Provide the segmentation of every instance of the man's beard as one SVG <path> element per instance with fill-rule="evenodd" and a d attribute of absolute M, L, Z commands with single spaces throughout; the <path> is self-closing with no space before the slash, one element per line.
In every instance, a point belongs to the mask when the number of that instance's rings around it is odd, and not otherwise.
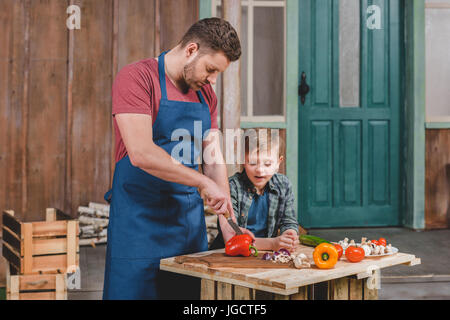
<path fill-rule="evenodd" d="M 196 82 L 193 80 L 193 76 L 195 73 L 195 66 L 198 59 L 198 57 L 196 57 L 193 61 L 185 65 L 183 69 L 183 76 L 179 81 L 178 79 L 177 83 L 182 92 L 185 94 L 187 93 L 189 89 L 196 89 L 198 88 L 193 88 L 193 86 L 196 86 Z"/>

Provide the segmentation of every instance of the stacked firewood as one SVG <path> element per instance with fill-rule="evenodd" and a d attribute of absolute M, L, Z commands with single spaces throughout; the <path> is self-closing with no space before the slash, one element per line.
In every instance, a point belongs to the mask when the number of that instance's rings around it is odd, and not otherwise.
<path fill-rule="evenodd" d="M 87 207 L 83 206 L 78 207 L 79 218 L 78 219 L 80 226 L 80 237 L 79 241 L 81 246 L 86 245 L 90 245 L 94 247 L 96 244 L 107 243 L 107 229 L 109 221 L 109 211 L 110 207 L 109 205 L 92 202 L 91 201 Z"/>
<path fill-rule="evenodd" d="M 205 205 L 205 219 L 207 231 L 208 244 L 209 246 L 216 237 L 218 233 L 217 220 L 217 215 L 213 213 L 209 207 Z"/>

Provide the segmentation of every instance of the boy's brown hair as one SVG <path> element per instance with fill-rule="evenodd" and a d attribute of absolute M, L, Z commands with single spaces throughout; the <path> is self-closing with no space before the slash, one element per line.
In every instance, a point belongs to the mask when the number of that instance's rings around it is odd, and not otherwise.
<path fill-rule="evenodd" d="M 241 47 L 239 38 L 236 31 L 229 22 L 220 18 L 214 18 L 208 18 L 200 20 L 191 26 L 181 39 L 180 44 L 183 47 L 192 42 L 196 42 L 199 47 L 199 51 L 203 53 L 209 50 L 218 51 L 222 51 L 231 62 L 238 60 L 241 55 Z"/>
<path fill-rule="evenodd" d="M 246 156 L 255 151 L 262 152 L 266 152 L 270 155 L 275 149 L 278 153 L 279 158 L 285 147 L 285 143 L 279 132 L 279 129 L 261 128 L 245 129 L 244 138 L 245 154 Z"/>

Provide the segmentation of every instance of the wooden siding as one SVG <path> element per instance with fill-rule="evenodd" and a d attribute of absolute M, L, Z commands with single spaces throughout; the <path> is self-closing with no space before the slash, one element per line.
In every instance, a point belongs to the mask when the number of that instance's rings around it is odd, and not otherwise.
<path fill-rule="evenodd" d="M 118 70 L 129 63 L 154 56 L 174 46 L 188 27 L 198 19 L 198 0 L 1 0 L 0 5 L 0 100 L 0 208 L 15 210 L 23 221 L 44 220 L 46 207 L 56 207 L 75 217 L 77 207 L 90 201 L 102 202 L 104 193 L 110 185 L 114 168 L 114 138 L 112 132 L 111 103 L 111 90 L 112 82 Z M 70 30 L 66 27 L 67 7 L 73 4 L 81 8 L 81 30 Z"/>
<path fill-rule="evenodd" d="M 426 149 L 425 196 L 425 219 L 426 229 L 442 229 L 450 227 L 450 139 L 450 129 L 426 129 Z"/>

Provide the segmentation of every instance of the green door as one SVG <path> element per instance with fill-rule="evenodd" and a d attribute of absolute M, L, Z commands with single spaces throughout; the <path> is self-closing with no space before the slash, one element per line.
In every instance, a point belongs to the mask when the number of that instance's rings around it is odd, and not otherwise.
<path fill-rule="evenodd" d="M 401 27 L 401 0 L 300 0 L 299 25 L 299 72 L 306 75 L 306 83 L 310 88 L 303 105 L 299 98 L 299 203 L 300 207 L 299 220 L 304 227 L 312 228 L 372 226 L 397 226 L 400 220 L 400 172 L 399 168 L 400 150 L 400 121 Z"/>

